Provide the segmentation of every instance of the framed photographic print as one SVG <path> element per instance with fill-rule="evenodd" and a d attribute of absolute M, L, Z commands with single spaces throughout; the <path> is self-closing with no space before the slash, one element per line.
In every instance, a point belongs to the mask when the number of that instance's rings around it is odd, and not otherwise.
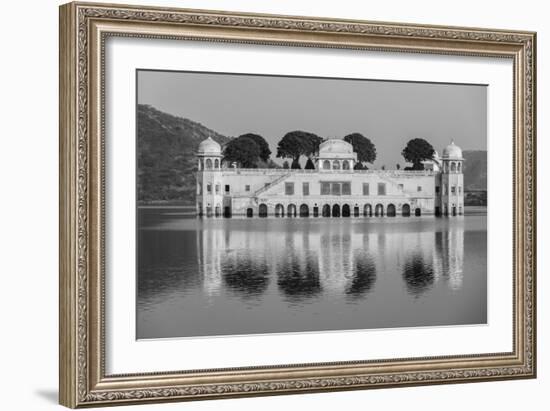
<path fill-rule="evenodd" d="M 536 376 L 535 88 L 536 35 L 525 32 L 83 3 L 70 3 L 60 7 L 60 403 L 72 408 L 158 401 L 185 400 L 527 378 Z"/>

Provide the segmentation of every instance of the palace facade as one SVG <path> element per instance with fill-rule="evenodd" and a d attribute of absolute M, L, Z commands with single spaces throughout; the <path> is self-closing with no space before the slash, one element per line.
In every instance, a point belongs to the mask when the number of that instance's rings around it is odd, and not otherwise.
<path fill-rule="evenodd" d="M 223 217 L 242 216 L 251 218 L 262 217 L 367 217 L 423 216 L 428 215 L 457 216 L 464 214 L 463 162 L 462 151 L 453 141 L 443 151 L 441 157 L 436 153 L 433 159 L 425 162 L 425 171 L 391 170 L 353 170 L 358 158 L 351 144 L 339 139 L 329 139 L 321 144 L 315 160 L 315 169 L 245 169 L 227 166 L 222 160 L 222 147 L 210 137 L 200 143 L 197 155 L 198 169 L 196 173 L 197 191 L 197 215 L 208 217 Z"/>

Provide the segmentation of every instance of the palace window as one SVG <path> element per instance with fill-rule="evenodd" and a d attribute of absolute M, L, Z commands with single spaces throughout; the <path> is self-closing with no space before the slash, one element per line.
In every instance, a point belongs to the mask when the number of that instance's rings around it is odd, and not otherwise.
<path fill-rule="evenodd" d="M 338 160 L 334 160 L 333 163 L 333 170 L 339 170 L 340 168 L 340 162 Z"/>
<path fill-rule="evenodd" d="M 323 163 L 323 169 L 329 170 L 330 168 L 330 162 L 328 160 L 324 160 Z"/>
<path fill-rule="evenodd" d="M 306 196 L 310 195 L 309 194 L 309 184 L 308 182 L 304 182 L 302 186 L 303 191 L 303 195 Z"/>
<path fill-rule="evenodd" d="M 294 183 L 292 182 L 286 182 L 285 185 L 285 194 L 288 195 L 293 195 L 294 193 Z"/>
<path fill-rule="evenodd" d="M 342 183 L 342 194 L 345 195 L 351 195 L 351 183 L 349 182 L 344 182 L 346 183 Z"/>
<path fill-rule="evenodd" d="M 421 186 L 417 186 L 417 192 L 421 192 L 422 191 L 422 187 Z"/>
<path fill-rule="evenodd" d="M 207 193 L 211 193 L 212 189 L 212 188 L 211 184 L 207 184 Z"/>
<path fill-rule="evenodd" d="M 230 185 L 225 185 L 225 192 L 228 193 L 230 192 Z"/>
<path fill-rule="evenodd" d="M 386 195 L 386 184 L 384 183 L 378 183 L 378 195 Z"/>
<path fill-rule="evenodd" d="M 440 193 L 440 188 L 441 187 L 437 186 L 435 188 L 435 193 L 438 194 Z"/>
<path fill-rule="evenodd" d="M 322 182 L 321 185 L 321 195 L 330 195 L 330 183 L 326 182 Z"/>
<path fill-rule="evenodd" d="M 341 195 L 341 184 L 339 183 L 332 183 L 331 186 L 331 194 L 334 195 Z"/>
<path fill-rule="evenodd" d="M 250 191 L 250 185 L 245 185 L 245 191 L 248 192 Z"/>
<path fill-rule="evenodd" d="M 216 184 L 215 187 L 215 193 L 218 194 L 219 194 L 220 190 L 220 184 Z"/>
<path fill-rule="evenodd" d="M 451 193 L 454 194 L 455 194 L 456 190 L 456 186 L 452 186 L 451 189 Z"/>
<path fill-rule="evenodd" d="M 363 183 L 363 194 L 364 196 L 368 196 L 369 194 L 369 183 Z"/>

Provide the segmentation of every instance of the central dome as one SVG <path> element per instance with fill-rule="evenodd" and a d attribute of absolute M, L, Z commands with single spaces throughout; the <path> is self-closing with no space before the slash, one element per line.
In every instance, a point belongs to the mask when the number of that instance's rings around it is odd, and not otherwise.
<path fill-rule="evenodd" d="M 353 154 L 353 146 L 349 143 L 343 140 L 339 139 L 328 139 L 328 140 L 320 144 L 319 149 L 319 154 Z"/>

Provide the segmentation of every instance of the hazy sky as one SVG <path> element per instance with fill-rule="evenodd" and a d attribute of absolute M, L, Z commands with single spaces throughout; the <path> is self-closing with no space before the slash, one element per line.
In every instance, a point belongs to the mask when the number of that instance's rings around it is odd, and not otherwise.
<path fill-rule="evenodd" d="M 260 134 L 268 141 L 275 160 L 277 143 L 286 132 L 294 130 L 310 131 L 322 137 L 342 137 L 354 131 L 369 137 L 377 149 L 376 167 L 383 165 L 393 169 L 396 163 L 405 164 L 400 152 L 410 138 L 421 137 L 430 142 L 439 153 L 453 139 L 463 150 L 486 149 L 487 123 L 487 102 L 486 85 L 445 84 L 293 77 L 154 71 L 138 71 L 138 103 L 149 104 L 162 111 L 198 122 L 224 135 L 235 136 L 249 132 Z"/>

